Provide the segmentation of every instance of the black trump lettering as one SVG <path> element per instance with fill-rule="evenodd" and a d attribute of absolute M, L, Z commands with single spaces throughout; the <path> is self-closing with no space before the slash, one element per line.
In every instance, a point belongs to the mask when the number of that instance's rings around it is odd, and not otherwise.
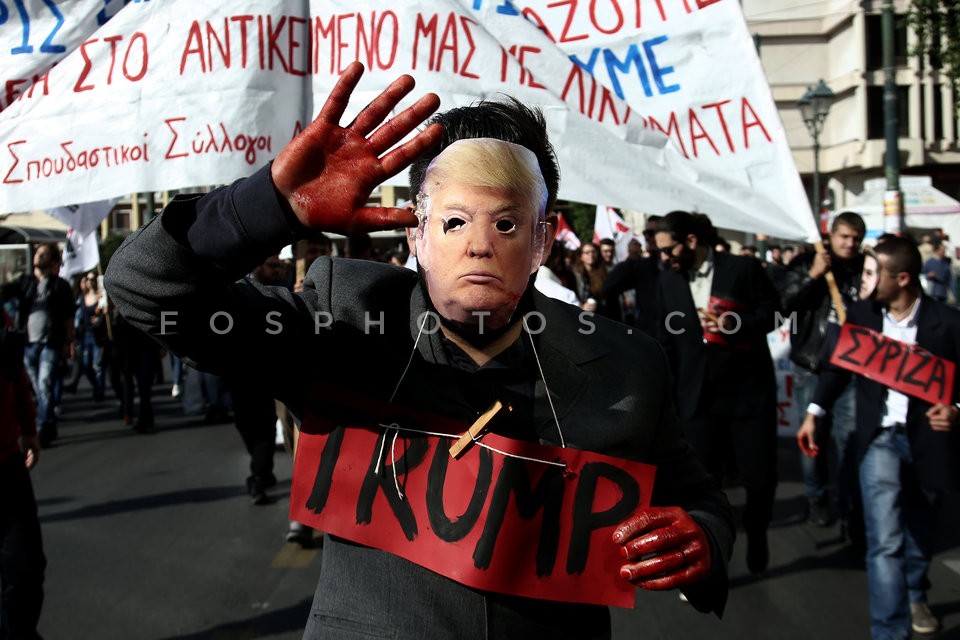
<path fill-rule="evenodd" d="M 480 515 L 488 494 L 492 478 L 493 466 L 492 452 L 485 449 L 479 449 L 479 466 L 477 479 L 469 503 L 461 516 L 452 519 L 447 516 L 443 501 L 445 480 L 450 457 L 445 447 L 438 446 L 435 450 L 428 477 L 426 497 L 427 511 L 431 527 L 435 534 L 446 542 L 454 542 L 462 539 L 472 530 Z"/>
<path fill-rule="evenodd" d="M 382 492 L 405 539 L 412 543 L 421 533 L 420 517 L 430 522 L 422 534 L 443 543 L 455 544 L 474 534 L 476 541 L 471 560 L 476 570 L 492 569 L 497 547 L 505 536 L 515 536 L 519 521 L 529 521 L 529 531 L 538 531 L 533 566 L 538 579 L 551 576 L 559 563 L 571 575 L 583 573 L 588 564 L 592 535 L 599 529 L 618 524 L 639 507 L 641 494 L 638 481 L 623 469 L 605 462 L 586 462 L 578 474 L 568 474 L 565 467 L 503 456 L 478 445 L 476 475 L 459 473 L 448 452 L 448 442 L 438 437 L 397 437 L 395 457 L 392 444 L 396 431 L 389 429 L 376 438 L 368 466 L 356 492 L 355 525 L 385 526 L 374 521 L 373 509 L 378 493 Z M 339 482 L 352 483 L 341 474 L 357 473 L 339 466 L 341 457 L 351 458 L 351 432 L 361 427 L 337 427 L 328 433 L 318 460 L 313 486 L 304 506 L 317 515 L 336 502 L 331 493 Z M 409 474 L 426 475 L 425 493 L 402 493 Z M 463 506 L 461 515 L 449 515 L 444 492 L 451 489 Z M 562 529 L 569 527 L 570 538 L 565 565 L 560 547 Z M 597 495 L 616 495 L 615 503 L 599 509 L 595 503 Z M 598 491 L 603 483 L 616 491 Z M 366 444 L 360 455 L 365 460 L 369 450 Z"/>
<path fill-rule="evenodd" d="M 387 446 L 384 439 L 394 437 L 394 432 L 384 432 L 379 437 L 366 475 L 362 485 L 356 511 L 356 523 L 361 524 L 369 524 L 372 520 L 373 503 L 378 490 L 382 490 L 406 538 L 411 541 L 418 535 L 418 527 L 414 513 L 410 505 L 396 490 L 395 481 L 400 475 L 405 475 L 423 461 L 430 445 L 424 438 L 398 439 L 404 443 L 404 450 L 400 457 L 395 458 L 385 453 L 393 446 Z"/>
<path fill-rule="evenodd" d="M 591 535 L 595 530 L 617 524 L 627 518 L 640 504 L 640 489 L 636 480 L 623 470 L 609 464 L 596 462 L 585 464 L 581 472 L 574 499 L 573 514 L 573 525 L 566 569 L 568 574 L 582 573 L 586 567 Z M 621 497 L 614 505 L 603 511 L 593 512 L 593 504 L 597 485 L 601 478 L 615 483 L 621 491 Z"/>
<path fill-rule="evenodd" d="M 531 488 L 529 475 L 523 461 L 506 458 L 499 475 L 491 500 L 484 528 L 473 555 L 474 565 L 479 569 L 489 568 L 493 556 L 496 540 L 505 517 L 512 493 L 515 497 L 517 509 L 521 517 L 528 520 L 534 517 L 538 511 L 543 510 L 539 542 L 535 560 L 537 577 L 551 575 L 559 546 L 559 523 L 564 491 L 563 469 L 556 467 L 548 467 L 535 487 Z"/>
<path fill-rule="evenodd" d="M 344 427 L 338 427 L 329 434 L 321 456 L 311 493 L 306 503 L 306 507 L 319 514 L 325 508 L 333 480 L 333 476 L 343 440 L 345 431 Z"/>

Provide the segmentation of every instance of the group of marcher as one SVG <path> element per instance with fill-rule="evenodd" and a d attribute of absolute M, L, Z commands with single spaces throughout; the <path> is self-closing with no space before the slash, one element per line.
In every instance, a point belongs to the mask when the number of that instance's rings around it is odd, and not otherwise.
<path fill-rule="evenodd" d="M 956 310 L 942 303 L 958 301 L 952 262 L 946 255 L 946 237 L 924 237 L 919 247 L 909 238 L 881 235 L 873 249 L 862 249 L 867 229 L 861 216 L 848 212 L 835 216 L 822 248 L 796 252 L 771 251 L 763 273 L 757 252 L 747 247 L 735 258 L 704 216 L 675 212 L 647 221 L 661 261 L 659 271 L 650 257 L 629 258 L 609 271 L 616 276 L 606 293 L 621 293 L 623 275 L 630 273 L 638 314 L 649 308 L 654 322 L 641 325 L 657 337 L 671 358 L 683 433 L 713 477 L 738 476 L 747 494 L 743 525 L 747 535 L 747 565 L 752 572 L 761 572 L 769 561 L 766 538 L 776 482 L 775 383 L 764 334 L 774 327 L 775 317 L 790 319 L 793 400 L 806 417 L 798 434 L 808 522 L 822 528 L 840 522 L 841 536 L 866 556 L 873 638 L 907 638 L 911 632 L 934 633 L 941 625 L 926 602 L 937 510 L 943 492 L 956 490 L 960 481 L 951 466 L 958 452 L 956 404 L 931 405 L 829 363 L 846 313 L 850 322 L 868 327 L 954 363 L 960 354 L 960 322 Z M 725 310 L 736 325 L 718 334 L 716 320 Z M 836 467 L 835 492 L 829 490 L 830 467 Z"/>
<path fill-rule="evenodd" d="M 766 337 L 781 317 L 795 317 L 792 344 L 798 395 L 809 414 L 798 434 L 812 523 L 826 525 L 832 517 L 824 455 L 831 432 L 841 461 L 836 508 L 851 539 L 865 539 L 872 637 L 902 638 L 940 626 L 926 604 L 926 577 L 938 496 L 960 483 L 953 461 L 960 452 L 960 408 L 913 399 L 828 363 L 842 316 L 955 363 L 960 357 L 960 315 L 921 291 L 920 277 L 937 278 L 908 239 L 886 238 L 864 259 L 862 219 L 847 214 L 836 218 L 825 249 L 801 254 L 782 267 L 777 285 L 759 259 L 726 252 L 708 216 L 679 210 L 650 220 L 629 259 L 614 265 L 612 243 L 585 244 L 569 272 L 554 245 L 559 169 L 540 113 L 512 100 L 487 101 L 433 115 L 439 100 L 430 94 L 383 124 L 414 82 L 400 77 L 345 127 L 339 122 L 363 70 L 356 62 L 345 70 L 316 120 L 259 172 L 208 194 L 177 197 L 157 219 L 132 235 L 114 255 L 105 278 L 111 300 L 135 332 L 227 379 L 234 390 L 234 417 L 252 459 L 246 488 L 259 504 L 272 484 L 276 418 L 298 423 L 305 438 L 322 432 L 342 444 L 342 432 L 370 408 L 382 404 L 471 426 L 495 401 L 507 402 L 511 411 L 472 436 L 481 447 L 486 432 L 561 450 L 569 447 L 657 466 L 649 503 L 607 524 L 620 557 L 613 578 L 650 590 L 676 589 L 699 611 L 722 614 L 727 596 L 727 568 L 737 527 L 720 482 L 736 474 L 747 493 L 742 519 L 748 569 L 762 575 L 771 560 L 767 538 L 777 483 L 776 384 Z M 471 587 L 383 549 L 327 535 L 321 575 L 304 638 L 377 636 L 602 638 L 611 636 L 609 614 L 603 606 L 566 603 Z M 405 226 L 415 269 L 330 257 L 329 244 L 317 248 L 304 278 L 284 278 L 278 255 L 284 245 L 307 242 L 325 231 L 357 238 L 351 257 L 369 257 L 366 232 Z M 409 166 L 412 203 L 406 208 L 369 208 L 364 205 L 375 186 Z M 404 497 L 395 449 L 402 425 L 393 423 L 393 446 L 382 433 L 381 463 L 365 482 Z M 366 405 L 317 419 L 316 388 L 345 389 Z M 26 353 L 24 361 L 48 362 L 50 351 L 71 345 L 73 325 L 51 323 L 52 297 L 44 322 L 62 341 Z M 324 460 L 297 459 L 298 473 L 332 470 L 339 451 L 328 446 Z M 525 519 L 535 516 L 540 487 L 516 492 Z M 31 423 L 20 425 L 29 464 L 37 455 Z M 50 419 L 43 399 L 36 406 L 41 439 Z M 309 501 L 295 507 L 312 521 L 324 505 Z M 219 313 L 231 318 L 231 331 L 220 331 L 210 320 Z M 13 465 L 22 483 L 24 457 L 11 454 Z M 11 619 L 4 572 L 4 625 Z M 97 310 L 79 314 L 85 332 Z M 95 394 L 104 387 L 91 366 Z M 832 276 L 839 288 L 835 297 L 826 281 Z M 427 126 L 390 151 L 425 121 Z M 357 512 L 332 515 L 356 521 Z M 526 320 L 540 317 L 537 331 Z"/>
<path fill-rule="evenodd" d="M 0 361 L 0 396 L 3 402 L 0 423 L 0 578 L 2 585 L 0 638 L 34 638 L 43 597 L 44 555 L 35 499 L 27 471 L 39 461 L 41 449 L 51 447 L 58 438 L 64 393 L 75 393 L 80 377 L 88 378 L 94 403 L 106 400 L 108 381 L 121 407 L 116 416 L 142 433 L 153 429 L 152 386 L 158 370 L 161 348 L 156 342 L 131 326 L 107 304 L 95 272 L 80 274 L 75 287 L 61 275 L 62 253 L 56 242 L 39 243 L 32 257 L 32 268 L 0 287 Z M 133 419 L 135 403 L 138 408 L 138 420 Z"/>

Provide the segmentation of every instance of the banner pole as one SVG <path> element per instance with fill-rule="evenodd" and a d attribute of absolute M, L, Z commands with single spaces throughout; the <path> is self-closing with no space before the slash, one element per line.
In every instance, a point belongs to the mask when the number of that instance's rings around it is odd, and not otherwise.
<path fill-rule="evenodd" d="M 825 277 L 829 292 L 837 312 L 837 316 L 838 320 L 841 325 L 846 322 L 846 313 L 845 306 L 834 275 L 832 271 L 827 271 Z M 814 243 L 816 251 L 821 252 L 826 250 L 821 240 Z"/>

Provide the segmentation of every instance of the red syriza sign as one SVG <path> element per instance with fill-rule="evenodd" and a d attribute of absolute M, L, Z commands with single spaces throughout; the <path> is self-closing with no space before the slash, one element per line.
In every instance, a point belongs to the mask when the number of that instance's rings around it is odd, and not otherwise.
<path fill-rule="evenodd" d="M 845 322 L 842 326 L 839 339 L 830 359 L 831 364 L 864 376 L 900 392 L 934 404 L 951 405 L 955 378 L 955 364 L 932 354 L 916 345 L 912 345 L 892 339 L 874 330 Z"/>
<path fill-rule="evenodd" d="M 360 419 L 346 428 L 308 412 L 301 428 L 291 495 L 291 518 L 347 540 L 388 551 L 467 586 L 484 590 L 552 600 L 632 607 L 636 588 L 618 574 L 623 559 L 611 536 L 614 527 L 650 502 L 656 467 L 580 450 L 552 447 L 505 438 L 491 433 L 483 434 L 455 460 L 448 451 L 469 425 L 438 416 L 394 406 L 376 407 L 376 403 L 364 398 Z"/>

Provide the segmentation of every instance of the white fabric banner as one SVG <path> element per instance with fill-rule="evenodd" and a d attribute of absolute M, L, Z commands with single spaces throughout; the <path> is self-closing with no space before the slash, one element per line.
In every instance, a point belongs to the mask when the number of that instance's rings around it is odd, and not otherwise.
<path fill-rule="evenodd" d="M 47 213 L 77 232 L 81 236 L 85 236 L 95 231 L 102 221 L 110 212 L 118 201 L 115 197 L 111 199 L 51 209 Z"/>
<path fill-rule="evenodd" d="M 202 3 L 177 0 L 131 2 L 91 34 L 83 33 L 99 24 L 101 3 L 80 1 L 55 4 L 63 15 L 57 19 L 47 0 L 24 0 L 31 32 L 8 16 L 0 42 L 17 46 L 26 40 L 34 49 L 11 56 L 15 64 L 0 71 L 0 81 L 27 77 L 50 64 L 23 64 L 20 57 L 43 56 L 41 42 L 60 18 L 64 21 L 51 41 L 70 51 L 31 89 L 18 84 L 0 113 L 0 212 L 56 207 L 135 192 L 227 183 L 267 163 L 316 113 L 341 70 L 358 58 L 369 69 L 354 95 L 347 120 L 399 73 L 410 73 L 419 83 L 412 99 L 429 90 L 440 94 L 443 110 L 504 93 L 543 108 L 562 169 L 561 198 L 661 213 L 680 208 L 708 213 L 716 225 L 795 239 L 817 237 L 816 228 L 774 104 L 737 0 L 563 2 L 487 0 L 435 0 L 429 3 L 399 3 L 382 0 L 236 0 L 229 3 Z"/>
<path fill-rule="evenodd" d="M 77 274 L 96 269 L 99 262 L 99 249 L 97 235 L 95 231 L 83 236 L 77 230 L 71 229 L 67 233 L 66 242 L 60 276 L 68 279 Z"/>
<path fill-rule="evenodd" d="M 795 390 L 795 380 L 790 358 L 791 344 L 790 337 L 794 330 L 791 320 L 787 319 L 775 330 L 767 334 L 767 339 L 774 367 L 777 386 L 777 407 L 778 411 L 777 428 L 778 436 L 786 438 L 795 438 L 807 408 L 798 406 Z"/>
<path fill-rule="evenodd" d="M 18 0 L 11 6 L 10 2 L 0 2 L 0 50 L 2 63 L 0 105 L 1 111 L 36 84 L 34 91 L 42 92 L 48 86 L 44 75 L 58 62 L 120 10 L 124 3 L 120 0 L 83 0 L 61 0 L 57 3 L 46 0 Z"/>

